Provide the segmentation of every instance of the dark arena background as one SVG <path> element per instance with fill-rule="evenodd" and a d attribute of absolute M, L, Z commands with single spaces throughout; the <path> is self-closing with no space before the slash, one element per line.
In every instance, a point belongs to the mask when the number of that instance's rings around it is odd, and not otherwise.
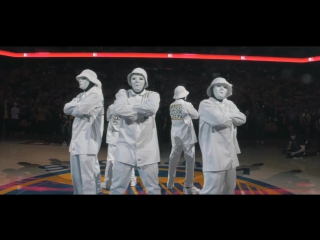
<path fill-rule="evenodd" d="M 34 47 L 27 46 L 17 47 L 0 46 L 0 195 L 73 194 L 68 147 L 64 142 L 60 127 L 61 123 L 60 114 L 64 105 L 80 92 L 75 78 L 83 69 L 90 69 L 96 72 L 101 81 L 105 100 L 105 110 L 114 101 L 116 92 L 120 89 L 128 89 L 127 74 L 137 67 L 143 67 L 148 72 L 149 90 L 160 92 L 161 102 L 157 117 L 159 124 L 158 132 L 161 160 L 159 167 L 159 179 L 163 195 L 181 195 L 184 181 L 185 161 L 181 154 L 174 191 L 166 189 L 168 162 L 171 147 L 170 132 L 171 124 L 168 109 L 173 100 L 173 90 L 179 85 L 185 86 L 190 93 L 188 99 L 197 110 L 201 100 L 208 98 L 205 91 L 215 77 L 222 76 L 233 84 L 233 94 L 230 98 L 247 117 L 247 122 L 238 128 L 238 137 L 241 153 L 238 157 L 240 165 L 237 169 L 237 185 L 235 193 L 239 195 L 271 195 L 320 194 L 320 130 L 316 127 L 320 120 L 320 47 L 209 47 L 108 47 L 104 46 L 78 47 L 71 46 L 61 47 L 42 46 Z M 294 128 L 306 141 L 306 153 L 301 159 L 287 158 L 285 152 L 290 137 L 289 131 Z M 201 150 L 196 143 L 195 186 L 202 189 L 203 183 Z M 99 155 L 101 171 L 103 181 L 107 152 L 105 133 Z M 145 195 L 145 190 L 138 176 L 138 184 L 134 187 L 128 187 L 127 195 Z M 15 102 L 20 112 L 18 121 L 11 120 L 11 110 Z M 198 121 L 194 120 L 195 129 L 198 134 Z M 168 119 L 165 127 L 163 119 Z M 104 122 L 106 131 L 108 122 Z M 110 193 L 103 189 L 104 194 Z"/>

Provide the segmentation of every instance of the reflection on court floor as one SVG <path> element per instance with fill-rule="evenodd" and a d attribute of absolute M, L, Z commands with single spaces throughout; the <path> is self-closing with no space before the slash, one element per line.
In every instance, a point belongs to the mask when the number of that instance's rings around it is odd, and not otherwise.
<path fill-rule="evenodd" d="M 0 186 L 0 195 L 73 195 L 73 189 L 70 170 L 63 170 L 25 179 Z M 247 178 L 242 176 L 237 176 L 237 186 L 235 192 L 238 195 L 282 195 L 293 194 L 287 191 L 265 183 Z M 166 166 L 159 166 L 159 180 L 162 195 L 183 195 L 183 185 L 185 174 L 184 167 L 179 167 L 177 168 L 175 184 L 173 191 L 168 189 L 166 183 L 167 183 L 168 167 Z M 137 184 L 134 188 L 129 186 L 126 195 L 145 195 L 146 191 L 139 177 L 137 179 Z M 196 169 L 195 172 L 194 185 L 201 189 L 203 185 L 203 177 L 201 169 Z M 60 166 L 47 166 L 51 171 L 58 170 Z M 103 180 L 104 172 L 104 164 L 101 164 L 101 180 Z M 108 195 L 110 191 L 106 190 L 102 190 L 104 195 Z M 140 176 L 137 170 L 136 171 L 136 176 Z"/>

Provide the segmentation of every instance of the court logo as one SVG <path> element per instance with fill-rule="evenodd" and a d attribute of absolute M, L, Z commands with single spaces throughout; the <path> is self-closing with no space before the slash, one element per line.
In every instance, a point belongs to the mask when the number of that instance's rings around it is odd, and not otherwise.
<path fill-rule="evenodd" d="M 42 195 L 46 194 L 55 195 L 73 195 L 73 186 L 69 166 L 60 163 L 56 160 L 54 164 L 41 166 L 38 168 L 45 170 L 46 174 L 41 175 L 25 179 L 0 186 L 0 195 Z M 293 194 L 285 190 L 259 181 L 253 180 L 243 176 L 244 175 L 249 175 L 251 166 L 253 165 L 238 169 L 237 184 L 235 191 L 235 194 L 240 195 L 284 195 Z M 185 176 L 185 162 L 180 163 L 177 169 L 174 189 L 170 191 L 167 187 L 168 166 L 166 161 L 163 165 L 159 165 L 159 183 L 162 195 L 182 195 Z M 131 195 L 143 195 L 147 192 L 142 183 L 137 170 L 136 169 L 137 183 L 135 187 L 128 186 L 126 194 Z M 194 185 L 201 189 L 203 185 L 203 176 L 201 163 L 198 162 L 195 164 Z M 100 160 L 101 176 L 101 181 L 103 181 L 106 164 L 106 160 Z M 109 190 L 103 189 L 103 194 L 109 195 Z"/>

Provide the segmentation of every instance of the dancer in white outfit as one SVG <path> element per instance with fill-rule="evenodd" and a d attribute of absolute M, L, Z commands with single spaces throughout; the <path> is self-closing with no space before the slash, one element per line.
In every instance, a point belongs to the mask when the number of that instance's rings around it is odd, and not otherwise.
<path fill-rule="evenodd" d="M 160 162 L 160 157 L 158 140 L 155 119 L 155 115 L 159 107 L 160 99 L 159 94 L 155 92 L 145 90 L 148 86 L 148 80 L 146 71 L 141 68 L 136 68 L 128 75 L 127 80 L 132 89 L 128 90 L 120 90 L 116 95 L 116 99 L 114 103 L 114 114 L 122 119 L 120 121 L 119 136 L 116 148 L 112 183 L 110 191 L 110 195 L 115 194 L 124 194 L 129 184 L 132 168 L 137 167 L 142 182 L 146 189 L 148 194 L 161 194 L 161 190 L 159 184 L 158 171 L 158 162 Z"/>
<path fill-rule="evenodd" d="M 70 156 L 71 173 L 74 190 L 74 194 L 101 194 L 100 177 L 101 177 L 100 168 L 97 155 L 100 149 L 104 126 L 104 100 L 101 88 L 101 83 L 97 78 L 96 73 L 90 70 L 84 70 L 81 74 L 76 77 L 80 88 L 85 91 L 81 93 L 70 102 L 65 104 L 64 109 L 64 114 L 75 116 L 72 126 L 72 137 L 69 148 Z"/>
<path fill-rule="evenodd" d="M 239 164 L 237 154 L 240 154 L 240 151 L 236 135 L 237 135 L 237 127 L 245 123 L 246 121 L 246 116 L 242 113 L 239 110 L 234 103 L 226 98 L 232 95 L 232 85 L 226 81 L 226 79 L 220 77 L 213 80 L 207 91 L 208 99 L 201 101 L 199 108 L 199 142 L 202 154 L 203 164 L 204 185 L 202 191 L 201 189 L 200 194 L 233 194 L 236 186 L 236 168 Z"/>
<path fill-rule="evenodd" d="M 197 111 L 192 104 L 186 101 L 187 95 L 190 93 L 182 86 L 177 86 L 174 91 L 174 99 L 176 99 L 170 106 L 170 114 L 172 122 L 171 133 L 171 138 L 172 148 L 169 160 L 168 181 L 167 186 L 168 190 L 173 188 L 176 174 L 176 170 L 182 151 L 184 152 L 184 156 L 186 163 L 186 172 L 184 185 L 183 192 L 185 194 L 199 194 L 200 190 L 193 185 L 194 179 L 195 148 L 195 144 L 197 141 L 197 139 L 193 124 L 192 119 L 198 119 L 199 116 Z"/>
<path fill-rule="evenodd" d="M 114 106 L 112 103 L 108 108 L 106 114 L 106 119 L 109 123 L 108 125 L 106 139 L 106 143 L 108 144 L 107 157 L 107 162 L 105 170 L 105 175 L 104 180 L 101 184 L 102 188 L 110 189 L 113 175 L 114 153 L 116 148 L 116 144 L 118 140 L 120 123 L 120 118 L 114 115 Z M 136 183 L 135 170 L 134 168 L 132 169 L 130 185 L 135 187 Z"/>

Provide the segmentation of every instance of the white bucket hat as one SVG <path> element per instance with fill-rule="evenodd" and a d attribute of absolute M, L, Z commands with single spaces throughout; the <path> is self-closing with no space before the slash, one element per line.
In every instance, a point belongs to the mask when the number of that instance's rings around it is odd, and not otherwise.
<path fill-rule="evenodd" d="M 133 85 L 131 85 L 131 81 L 130 79 L 133 74 L 137 74 L 143 76 L 145 80 L 145 84 L 144 88 L 147 88 L 148 86 L 148 81 L 147 74 L 145 70 L 141 68 L 135 68 L 127 77 L 128 84 L 131 86 Z"/>
<path fill-rule="evenodd" d="M 174 95 L 173 97 L 174 99 L 178 99 L 186 97 L 189 93 L 185 88 L 186 87 L 181 86 L 177 86 L 179 87 L 176 87 L 174 91 Z"/>
<path fill-rule="evenodd" d="M 102 86 L 101 82 L 97 79 L 97 75 L 94 71 L 87 69 L 83 71 L 82 70 L 81 74 L 79 74 L 76 78 L 78 82 L 81 77 L 85 77 L 91 82 L 92 82 L 97 85 L 97 87 L 101 88 Z"/>
<path fill-rule="evenodd" d="M 208 96 L 211 97 L 212 97 L 212 89 L 213 85 L 220 84 L 226 87 L 227 89 L 226 98 L 232 95 L 232 84 L 228 83 L 225 78 L 217 77 L 219 78 L 215 78 L 212 82 L 211 85 L 207 88 L 207 92 L 206 90 Z"/>

